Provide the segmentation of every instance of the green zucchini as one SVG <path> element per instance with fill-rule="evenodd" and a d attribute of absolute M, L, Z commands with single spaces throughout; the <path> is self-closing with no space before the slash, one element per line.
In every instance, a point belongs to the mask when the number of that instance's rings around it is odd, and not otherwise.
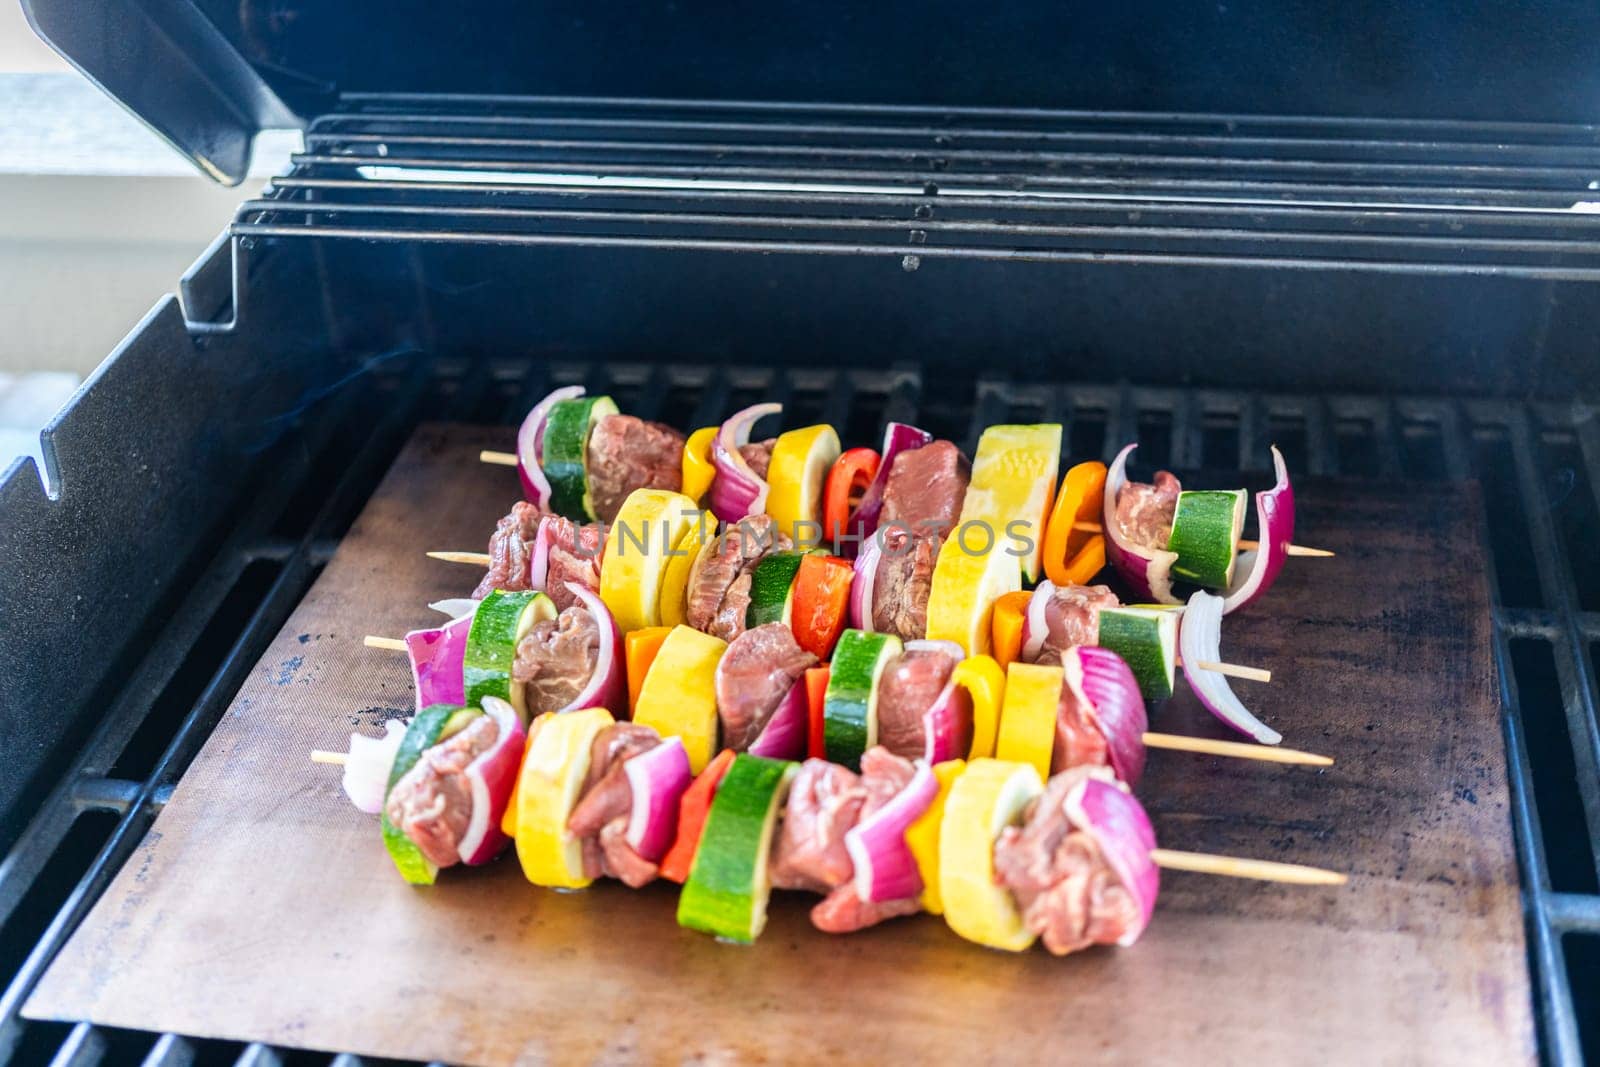
<path fill-rule="evenodd" d="M 549 411 L 541 441 L 541 467 L 551 487 L 549 506 L 557 514 L 579 521 L 596 519 L 587 481 L 587 443 L 592 425 L 602 418 L 620 413 L 618 407 L 608 395 L 558 401 Z"/>
<path fill-rule="evenodd" d="M 901 640 L 893 635 L 845 629 L 837 645 L 831 663 L 824 704 L 824 744 L 826 759 L 858 771 L 862 754 L 877 743 L 877 683 L 886 666 L 904 650 Z"/>
<path fill-rule="evenodd" d="M 761 559 L 753 572 L 749 603 L 746 615 L 746 628 L 753 628 L 770 622 L 790 622 L 794 579 L 804 555 L 800 552 L 774 552 Z"/>
<path fill-rule="evenodd" d="M 509 591 L 494 590 L 483 599 L 476 611 L 469 631 L 463 658 L 463 676 L 466 704 L 477 707 L 485 696 L 496 696 L 511 703 L 525 723 L 527 719 L 525 687 L 513 683 L 511 674 L 517 643 L 537 621 L 555 618 L 556 610 L 549 597 L 538 591 Z"/>
<path fill-rule="evenodd" d="M 425 752 L 441 740 L 447 726 L 461 709 L 451 705 L 435 704 L 423 709 L 412 718 L 398 748 L 390 773 L 385 795 L 415 766 Z M 431 885 L 435 883 L 438 868 L 427 859 L 415 843 L 391 821 L 385 808 L 381 820 L 381 831 L 385 848 L 405 881 L 415 885 Z"/>
<path fill-rule="evenodd" d="M 681 892 L 677 912 L 678 925 L 740 943 L 752 943 L 764 928 L 770 889 L 768 859 L 776 818 L 798 765 L 790 761 L 772 759 L 741 753 L 734 759 L 716 791 L 689 874 Z"/>
<path fill-rule="evenodd" d="M 1177 656 L 1177 635 L 1180 612 L 1177 608 L 1160 606 L 1127 606 L 1102 609 L 1099 616 L 1098 646 L 1114 651 L 1128 664 L 1136 678 L 1145 700 L 1159 700 L 1172 696 Z"/>
<path fill-rule="evenodd" d="M 1243 529 L 1247 499 L 1245 489 L 1229 491 L 1184 491 L 1179 494 L 1167 550 L 1178 554 L 1171 570 L 1174 576 L 1209 589 L 1227 589 L 1232 582 L 1237 554 L 1237 543 Z"/>

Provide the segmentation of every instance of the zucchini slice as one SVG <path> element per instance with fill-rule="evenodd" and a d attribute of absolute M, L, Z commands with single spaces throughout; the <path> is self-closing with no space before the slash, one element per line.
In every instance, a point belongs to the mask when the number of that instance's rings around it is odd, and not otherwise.
<path fill-rule="evenodd" d="M 409 723 L 393 762 L 384 797 L 416 764 L 425 752 L 442 739 L 447 726 L 462 709 L 448 704 L 434 704 L 418 712 Z M 381 831 L 385 848 L 405 881 L 415 885 L 433 885 L 439 869 L 427 859 L 415 843 L 391 821 L 385 808 L 381 818 Z"/>
<path fill-rule="evenodd" d="M 1232 583 L 1237 555 L 1237 543 L 1243 529 L 1247 499 L 1245 489 L 1229 491 L 1180 491 L 1167 549 L 1177 555 L 1171 571 L 1177 577 L 1209 589 L 1227 589 Z"/>
<path fill-rule="evenodd" d="M 496 696 L 511 703 L 521 719 L 527 721 L 525 687 L 512 682 L 511 671 L 518 642 L 536 622 L 554 618 L 556 610 L 552 601 L 543 592 L 529 591 L 511 592 L 496 590 L 484 598 L 476 611 L 468 636 L 463 658 L 463 675 L 466 704 L 478 706 L 485 696 Z"/>
<path fill-rule="evenodd" d="M 1171 696 L 1175 679 L 1177 637 L 1180 609 L 1162 606 L 1130 606 L 1102 609 L 1099 618 L 1099 646 L 1117 653 L 1131 667 L 1145 700 L 1160 700 Z"/>
<path fill-rule="evenodd" d="M 740 943 L 752 943 L 764 928 L 770 889 L 768 858 L 776 819 L 798 765 L 790 761 L 770 759 L 743 753 L 736 756 L 716 791 L 688 877 L 681 892 L 677 913 L 678 925 Z"/>
<path fill-rule="evenodd" d="M 826 759 L 859 772 L 861 754 L 877 743 L 877 683 L 887 665 L 903 651 L 901 639 L 892 635 L 845 629 L 833 655 L 824 703 L 824 745 Z"/>
<path fill-rule="evenodd" d="M 602 418 L 620 413 L 618 407 L 609 395 L 558 401 L 549 411 L 542 441 L 541 467 L 551 487 L 550 506 L 555 513 L 574 520 L 596 519 L 587 481 L 587 442 L 592 425 Z"/>
<path fill-rule="evenodd" d="M 749 603 L 745 621 L 748 629 L 772 622 L 789 623 L 791 618 L 793 582 L 804 556 L 803 552 L 774 552 L 761 559 L 753 572 Z"/>

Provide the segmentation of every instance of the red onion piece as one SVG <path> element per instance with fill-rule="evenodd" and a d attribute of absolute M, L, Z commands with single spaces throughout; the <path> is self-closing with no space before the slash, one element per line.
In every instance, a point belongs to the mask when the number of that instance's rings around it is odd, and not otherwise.
<path fill-rule="evenodd" d="M 472 802 L 468 826 L 457 847 L 461 860 L 468 865 L 481 865 L 495 858 L 510 841 L 500 827 L 518 774 L 524 753 L 526 734 L 517 712 L 509 703 L 492 696 L 485 696 L 482 703 L 484 713 L 494 719 L 499 729 L 494 744 L 469 764 L 464 773 L 470 787 Z"/>
<path fill-rule="evenodd" d="M 803 681 L 795 681 L 748 751 L 752 755 L 791 760 L 804 758 L 807 744 L 808 716 L 807 695 Z"/>
<path fill-rule="evenodd" d="M 525 498 L 537 507 L 545 507 L 552 492 L 541 466 L 543 429 L 551 408 L 559 401 L 584 396 L 585 388 L 579 384 L 556 389 L 549 394 L 530 411 L 519 428 L 517 436 L 518 471 Z"/>
<path fill-rule="evenodd" d="M 876 474 L 864 493 L 855 511 L 847 524 L 850 532 L 862 538 L 862 544 L 876 532 L 888 479 L 896 456 L 902 452 L 916 449 L 933 442 L 933 435 L 916 427 L 891 421 L 886 426 L 881 458 Z"/>
<path fill-rule="evenodd" d="M 351 734 L 347 760 L 344 767 L 341 784 L 346 795 L 357 809 L 369 815 L 377 815 L 383 810 L 391 770 L 406 729 L 403 721 L 392 719 L 384 723 L 385 734 L 381 739 L 359 734 Z"/>
<path fill-rule="evenodd" d="M 1138 445 L 1130 444 L 1119 453 L 1107 474 L 1103 499 L 1102 520 L 1108 559 L 1132 589 L 1134 596 L 1130 599 L 1169 604 L 1183 603 L 1172 594 L 1171 567 L 1178 557 L 1176 553 L 1163 550 L 1151 550 L 1125 540 L 1116 517 L 1116 502 L 1118 494 L 1127 481 L 1125 470 L 1128 458 Z"/>
<path fill-rule="evenodd" d="M 740 453 L 740 447 L 749 443 L 752 425 L 763 417 L 782 412 L 782 404 L 767 403 L 747 407 L 724 422 L 712 442 L 712 462 L 716 472 L 710 492 L 711 510 L 722 522 L 735 522 L 750 515 L 764 513 L 769 488 L 768 483 L 756 475 Z"/>
<path fill-rule="evenodd" d="M 1282 736 L 1260 721 L 1247 709 L 1233 692 L 1225 675 L 1198 666 L 1202 662 L 1221 662 L 1220 637 L 1224 606 L 1223 598 L 1198 590 L 1191 597 L 1180 622 L 1179 644 L 1184 674 L 1197 698 L 1214 715 L 1229 726 L 1263 744 L 1279 744 Z"/>
<path fill-rule="evenodd" d="M 608 708 L 618 719 L 627 718 L 627 690 L 622 635 L 613 617 L 598 595 L 580 583 L 570 581 L 566 587 L 595 620 L 599 631 L 599 647 L 595 670 L 588 682 L 576 698 L 560 711 L 568 711 L 599 707 Z"/>
<path fill-rule="evenodd" d="M 1090 834 L 1095 840 L 1110 867 L 1133 897 L 1139 909 L 1141 921 L 1128 929 L 1117 943 L 1125 947 L 1134 943 L 1148 924 L 1159 892 L 1159 870 L 1151 856 L 1157 839 L 1145 810 L 1122 783 L 1090 776 L 1069 794 L 1065 803 L 1066 814 L 1074 827 Z"/>
<path fill-rule="evenodd" d="M 540 519 L 536 532 L 530 562 L 527 588 L 535 590 L 544 590 L 547 583 L 549 559 L 553 536 L 553 524 L 551 516 L 545 516 Z"/>
<path fill-rule="evenodd" d="M 959 742 L 964 738 L 970 740 L 973 730 L 971 696 L 952 679 L 943 688 L 923 715 L 922 721 L 925 741 L 924 758 L 930 765 L 953 759 L 966 759 L 970 745 L 963 746 Z M 958 663 L 965 658 L 965 651 L 957 642 L 937 639 L 919 639 L 904 643 L 904 652 L 927 651 L 942 652 Z"/>
<path fill-rule="evenodd" d="M 874 632 L 873 617 L 875 578 L 882 554 L 881 546 L 875 535 L 865 538 L 853 563 L 853 576 L 849 601 L 849 618 L 852 627 L 865 632 Z"/>
<path fill-rule="evenodd" d="M 1287 558 L 1288 548 L 1293 541 L 1295 520 L 1294 496 L 1285 461 L 1274 445 L 1271 449 L 1277 481 L 1274 488 L 1256 493 L 1256 507 L 1259 539 L 1266 551 L 1254 550 L 1243 553 L 1236 567 L 1234 585 L 1225 593 L 1222 611 L 1226 614 L 1248 605 L 1268 590 L 1275 581 Z"/>
<path fill-rule="evenodd" d="M 462 705 L 465 701 L 463 658 L 473 616 L 468 614 L 439 628 L 409 631 L 404 637 L 410 661 L 418 710 L 437 704 Z"/>
<path fill-rule="evenodd" d="M 846 833 L 845 845 L 854 867 L 854 885 L 859 899 L 868 902 L 906 899 L 918 896 L 923 891 L 923 883 L 915 860 L 905 840 L 906 829 L 929 808 L 938 793 L 938 782 L 929 765 L 922 764 L 904 789 L 886 804 Z"/>
<path fill-rule="evenodd" d="M 475 613 L 480 601 L 469 598 L 450 598 L 442 600 L 429 602 L 427 606 L 432 610 L 442 613 L 449 619 L 453 621 Z"/>
<path fill-rule="evenodd" d="M 1089 709 L 1091 720 L 1106 741 L 1111 766 L 1120 780 L 1131 786 L 1137 785 L 1145 766 L 1146 750 L 1142 738 L 1148 727 L 1147 711 L 1136 678 L 1127 663 L 1113 651 L 1093 646 L 1075 646 L 1062 654 L 1064 681 Z"/>
<path fill-rule="evenodd" d="M 1037 585 L 1030 597 L 1024 619 L 1020 659 L 1027 664 L 1036 662 L 1048 633 L 1046 610 L 1049 599 L 1057 587 L 1046 578 Z"/>
<path fill-rule="evenodd" d="M 632 791 L 632 806 L 625 836 L 627 842 L 644 860 L 657 863 L 675 840 L 681 797 L 693 780 L 689 760 L 681 739 L 673 735 L 652 748 L 627 760 L 622 766 Z"/>

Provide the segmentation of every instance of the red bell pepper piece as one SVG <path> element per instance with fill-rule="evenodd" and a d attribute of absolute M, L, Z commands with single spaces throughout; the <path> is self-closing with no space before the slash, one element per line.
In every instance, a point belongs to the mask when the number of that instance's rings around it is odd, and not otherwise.
<path fill-rule="evenodd" d="M 691 869 L 705 822 L 717 788 L 736 755 L 732 750 L 722 750 L 694 780 L 681 797 L 677 836 L 673 844 L 661 861 L 659 869 L 661 877 L 680 884 L 686 881 Z"/>
<path fill-rule="evenodd" d="M 824 707 L 830 672 L 829 665 L 806 669 L 804 680 L 806 686 L 808 706 L 808 740 L 807 755 L 811 758 L 825 759 Z"/>
<path fill-rule="evenodd" d="M 843 452 L 828 473 L 824 487 L 824 535 L 829 543 L 837 544 L 840 537 L 849 529 L 848 520 L 857 501 L 874 479 L 880 463 L 880 454 L 869 448 L 853 448 Z"/>
<path fill-rule="evenodd" d="M 801 561 L 792 586 L 791 628 L 799 645 L 822 660 L 828 660 L 848 620 L 848 607 L 854 572 L 852 565 L 839 557 L 824 555 L 808 555 Z"/>

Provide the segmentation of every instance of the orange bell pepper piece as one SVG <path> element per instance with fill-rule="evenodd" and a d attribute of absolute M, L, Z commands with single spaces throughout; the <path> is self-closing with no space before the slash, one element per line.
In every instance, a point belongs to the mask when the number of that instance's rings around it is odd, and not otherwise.
<path fill-rule="evenodd" d="M 645 628 L 629 632 L 624 636 L 626 673 L 628 688 L 628 706 L 630 717 L 634 712 L 646 674 L 653 663 L 665 639 L 672 629 L 669 625 Z"/>
<path fill-rule="evenodd" d="M 680 884 L 686 881 L 691 868 L 706 819 L 717 789 L 736 755 L 731 749 L 725 749 L 718 754 L 695 779 L 681 797 L 677 837 L 661 862 L 659 870 L 662 877 Z"/>
<path fill-rule="evenodd" d="M 1045 531 L 1043 551 L 1045 574 L 1055 585 L 1088 584 L 1106 565 L 1104 534 L 1074 529 L 1075 523 L 1098 524 L 1102 522 L 1103 499 L 1107 469 L 1103 463 L 1092 461 L 1078 464 L 1069 469 L 1063 479 Z"/>
<path fill-rule="evenodd" d="M 876 474 L 880 463 L 879 453 L 869 448 L 853 448 L 843 452 L 828 473 L 824 487 L 824 538 L 827 543 L 837 544 L 839 539 L 848 529 L 848 522 L 856 499 L 870 485 Z"/>
<path fill-rule="evenodd" d="M 824 555 L 808 555 L 801 561 L 792 585 L 793 595 L 790 624 L 798 644 L 822 660 L 828 659 L 848 620 L 848 607 L 854 572 L 852 565 L 839 557 Z"/>
<path fill-rule="evenodd" d="M 821 666 L 807 669 L 804 677 L 808 706 L 808 736 L 807 755 L 811 758 L 825 759 L 824 709 L 831 668 L 826 664 Z"/>
<path fill-rule="evenodd" d="M 991 625 L 991 654 L 1003 670 L 1020 656 L 1022 645 L 1022 634 L 1027 608 L 1032 594 L 1028 591 L 1005 593 L 995 601 Z"/>

